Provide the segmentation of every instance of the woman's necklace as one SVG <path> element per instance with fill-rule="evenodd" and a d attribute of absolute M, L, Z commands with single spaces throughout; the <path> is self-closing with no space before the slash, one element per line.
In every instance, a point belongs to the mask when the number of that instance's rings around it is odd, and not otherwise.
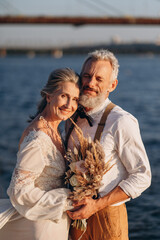
<path fill-rule="evenodd" d="M 42 120 L 46 128 L 50 130 L 49 132 L 48 130 L 48 134 L 52 140 L 53 142 L 53 139 L 56 140 L 56 145 L 60 144 L 58 145 L 60 145 L 60 149 L 59 150 L 64 153 L 65 151 L 64 145 L 63 144 L 62 139 L 60 135 L 60 134 L 57 133 L 48 122 L 43 116 L 40 116 L 39 119 L 41 122 Z M 57 139 L 57 140 L 53 138 L 53 133 L 56 135 Z M 56 147 L 59 148 L 59 146 Z"/>

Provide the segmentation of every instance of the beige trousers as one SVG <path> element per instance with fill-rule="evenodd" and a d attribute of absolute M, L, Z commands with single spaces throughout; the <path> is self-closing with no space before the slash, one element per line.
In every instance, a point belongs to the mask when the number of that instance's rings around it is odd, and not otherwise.
<path fill-rule="evenodd" d="M 85 233 L 83 235 L 83 232 L 75 228 L 71 227 L 70 232 L 70 236 L 72 240 L 78 240 L 79 238 L 82 240 L 128 240 L 128 221 L 127 212 L 125 204 L 123 204 L 119 206 L 109 206 L 93 215 L 87 220 L 87 229 Z"/>

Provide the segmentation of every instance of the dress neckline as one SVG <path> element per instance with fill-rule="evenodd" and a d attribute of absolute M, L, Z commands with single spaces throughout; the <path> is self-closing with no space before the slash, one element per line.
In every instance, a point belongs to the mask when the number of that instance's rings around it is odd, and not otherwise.
<path fill-rule="evenodd" d="M 30 135 L 35 134 L 41 134 L 45 136 L 49 141 L 52 146 L 56 149 L 57 153 L 59 153 L 62 158 L 64 159 L 64 156 L 62 154 L 53 142 L 50 136 L 43 131 L 41 130 L 32 129 L 34 130 L 30 130 L 26 136 L 24 138 L 21 144 L 20 143 L 20 147 L 18 153 L 20 151 L 21 147 L 27 140 L 30 136 Z"/>

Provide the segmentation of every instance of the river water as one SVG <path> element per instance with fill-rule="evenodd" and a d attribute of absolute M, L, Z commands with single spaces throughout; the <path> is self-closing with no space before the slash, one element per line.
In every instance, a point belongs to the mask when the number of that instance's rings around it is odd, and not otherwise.
<path fill-rule="evenodd" d="M 138 198 L 131 201 L 127 204 L 129 219 L 130 240 L 151 240 L 160 239 L 160 162 L 160 126 L 159 122 L 160 116 L 160 55 L 117 55 L 120 64 L 119 83 L 117 89 L 110 95 L 110 99 L 115 103 L 119 105 L 134 115 L 138 119 L 140 126 L 142 138 L 149 158 L 152 170 L 152 186 L 147 190 Z M 6 197 L 6 190 L 9 184 L 12 172 L 16 162 L 16 155 L 18 148 L 18 144 L 22 131 L 27 125 L 28 116 L 34 114 L 36 109 L 36 105 L 40 98 L 39 92 L 47 80 L 49 73 L 56 68 L 66 67 L 70 67 L 79 73 L 85 57 L 84 55 L 67 55 L 57 59 L 50 56 L 37 56 L 33 58 L 29 58 L 26 56 L 20 56 L 8 56 L 4 58 L 0 58 L 0 198 Z"/>

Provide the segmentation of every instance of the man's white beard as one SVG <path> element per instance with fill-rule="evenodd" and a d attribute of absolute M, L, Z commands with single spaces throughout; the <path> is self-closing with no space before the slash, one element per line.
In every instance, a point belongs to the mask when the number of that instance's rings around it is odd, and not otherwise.
<path fill-rule="evenodd" d="M 102 94 L 97 95 L 99 96 L 92 97 L 88 97 L 88 95 L 81 94 L 83 95 L 80 96 L 80 100 L 79 103 L 84 106 L 84 107 L 93 109 L 100 105 L 105 101 L 106 97 L 106 92 Z"/>

